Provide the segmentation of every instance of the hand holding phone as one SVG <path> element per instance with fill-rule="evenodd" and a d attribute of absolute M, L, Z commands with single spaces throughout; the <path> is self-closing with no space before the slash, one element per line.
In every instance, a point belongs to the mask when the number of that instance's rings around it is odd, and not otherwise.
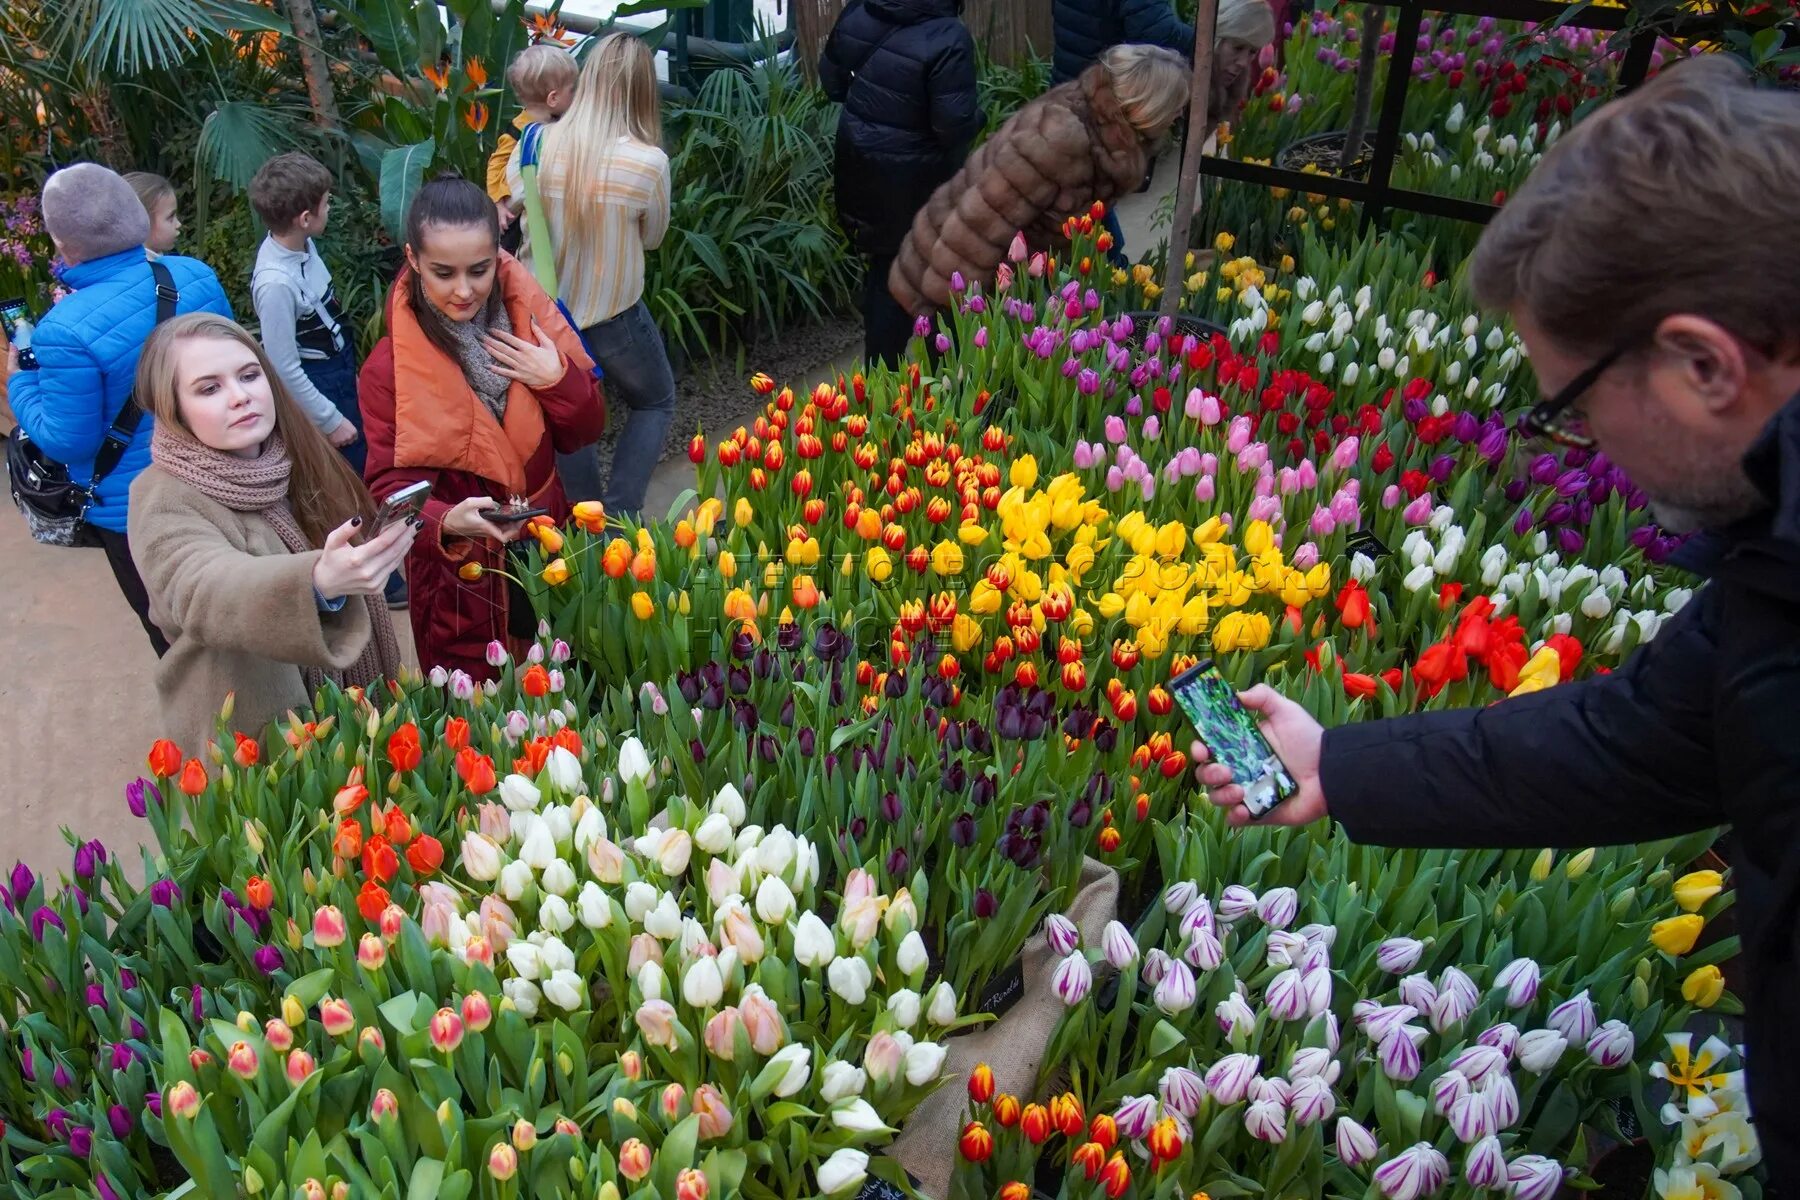
<path fill-rule="evenodd" d="M 373 525 L 368 535 L 368 540 L 372 540 L 393 524 L 419 517 L 431 490 L 431 481 L 420 481 L 391 493 L 380 505 Z"/>
<path fill-rule="evenodd" d="M 1171 682 L 1171 689 L 1200 736 L 1191 747 L 1198 780 L 1207 788 L 1210 802 L 1228 810 L 1228 819 L 1234 827 L 1266 819 L 1267 824 L 1302 825 L 1327 815 L 1319 773 L 1323 728 L 1303 707 L 1261 684 L 1240 694 L 1207 662 Z"/>

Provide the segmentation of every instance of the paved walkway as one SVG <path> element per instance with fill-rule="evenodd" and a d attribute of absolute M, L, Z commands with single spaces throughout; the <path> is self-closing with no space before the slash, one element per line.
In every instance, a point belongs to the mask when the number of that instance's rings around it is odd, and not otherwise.
<path fill-rule="evenodd" d="M 68 868 L 69 858 L 60 829 L 66 825 L 119 850 L 134 846 L 146 830 L 125 808 L 122 787 L 143 772 L 147 748 L 161 733 L 153 675 L 156 658 L 119 592 L 100 551 L 43 547 L 31 541 L 19 516 L 0 500 L 0 579 L 5 580 L 6 617 L 0 631 L 0 817 L 8 834 L 0 840 L 0 872 L 17 856 L 42 872 Z M 1175 172 L 1163 170 L 1152 193 L 1127 198 L 1119 207 L 1128 247 L 1140 249 L 1150 244 L 1149 216 Z M 691 465 L 679 452 L 659 467 L 651 483 L 645 511 L 661 516 L 692 481 Z M 850 354 L 815 373 L 823 379 L 856 369 L 858 355 Z M 397 622 L 406 658 L 412 660 L 411 631 L 404 620 Z M 744 416 L 723 429 L 752 421 L 757 410 L 747 404 Z M 798 390 L 818 380 L 789 380 Z"/>

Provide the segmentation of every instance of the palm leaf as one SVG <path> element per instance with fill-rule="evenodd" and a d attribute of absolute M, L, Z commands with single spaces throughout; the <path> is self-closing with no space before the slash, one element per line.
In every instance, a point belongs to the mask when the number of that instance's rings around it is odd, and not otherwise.
<path fill-rule="evenodd" d="M 299 125 L 295 116 L 280 108 L 247 100 L 226 100 L 218 103 L 202 124 L 196 148 L 196 166 L 200 177 L 219 179 L 237 190 L 247 187 L 258 168 L 273 155 L 300 145 Z"/>
<path fill-rule="evenodd" d="M 169 69 L 181 63 L 194 51 L 198 35 L 205 33 L 224 35 L 243 29 L 292 33 L 289 24 L 270 9 L 238 0 L 65 0 L 55 5 L 53 25 L 58 31 L 57 48 L 68 38 L 87 31 L 78 55 L 127 74 Z"/>

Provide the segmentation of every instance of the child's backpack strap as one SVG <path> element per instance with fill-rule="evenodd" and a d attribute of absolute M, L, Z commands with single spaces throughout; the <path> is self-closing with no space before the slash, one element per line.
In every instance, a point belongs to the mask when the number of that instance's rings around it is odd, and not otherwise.
<path fill-rule="evenodd" d="M 560 301 L 560 292 L 556 274 L 555 255 L 537 181 L 538 167 L 544 129 L 542 123 L 531 123 L 522 133 L 520 145 L 521 176 L 527 223 L 527 230 L 531 243 L 531 266 L 539 283 L 549 296 Z"/>

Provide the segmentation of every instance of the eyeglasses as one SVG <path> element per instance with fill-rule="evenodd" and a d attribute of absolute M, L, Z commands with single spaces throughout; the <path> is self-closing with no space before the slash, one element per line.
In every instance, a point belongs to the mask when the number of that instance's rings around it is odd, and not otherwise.
<path fill-rule="evenodd" d="M 1585 416 L 1576 404 L 1604 373 L 1630 350 L 1630 344 L 1621 344 L 1597 360 L 1579 374 L 1553 396 L 1542 399 L 1527 413 L 1522 423 L 1522 429 L 1528 436 L 1541 437 L 1568 447 L 1587 449 L 1596 443 L 1586 427 Z"/>

